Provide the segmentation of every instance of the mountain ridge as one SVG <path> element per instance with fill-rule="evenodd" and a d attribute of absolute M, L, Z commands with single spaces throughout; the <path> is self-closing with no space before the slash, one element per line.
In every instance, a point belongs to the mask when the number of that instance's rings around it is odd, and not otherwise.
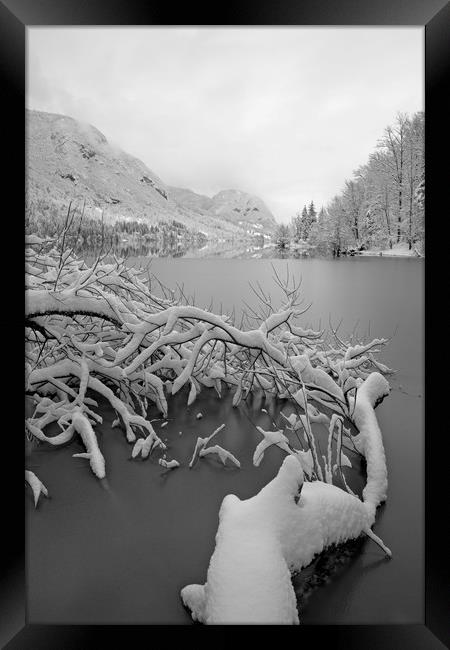
<path fill-rule="evenodd" d="M 103 213 L 108 221 L 135 219 L 145 221 L 150 224 L 159 221 L 177 220 L 192 229 L 203 232 L 210 237 L 238 237 L 259 233 L 270 233 L 276 226 L 275 219 L 262 200 L 239 190 L 223 190 L 212 197 L 199 194 L 187 188 L 180 188 L 168 185 L 141 160 L 110 144 L 105 136 L 95 127 L 65 115 L 26 109 L 27 174 L 26 205 L 39 205 L 46 202 L 60 205 L 62 212 L 71 200 L 82 200 L 87 202 L 93 216 L 99 216 Z"/>

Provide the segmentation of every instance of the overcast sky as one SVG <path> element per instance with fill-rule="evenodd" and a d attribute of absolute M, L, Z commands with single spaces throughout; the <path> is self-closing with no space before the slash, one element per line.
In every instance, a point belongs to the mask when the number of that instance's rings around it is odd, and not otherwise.
<path fill-rule="evenodd" d="M 114 144 L 139 158 L 167 184 L 188 188 L 210 196 L 223 189 L 239 189 L 262 197 L 278 221 L 286 221 L 312 199 L 319 208 L 338 193 L 355 168 L 364 163 L 387 125 L 393 122 L 398 111 L 411 113 L 424 109 L 424 28 L 310 28 L 306 27 L 264 28 L 51 28 L 28 28 L 27 107 L 34 109 L 65 114 L 94 125 Z"/>

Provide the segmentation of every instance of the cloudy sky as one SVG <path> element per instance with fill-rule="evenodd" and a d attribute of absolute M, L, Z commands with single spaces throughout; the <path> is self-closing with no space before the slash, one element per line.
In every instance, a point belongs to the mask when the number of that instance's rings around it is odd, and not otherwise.
<path fill-rule="evenodd" d="M 387 125 L 393 122 L 398 111 L 410 113 L 424 109 L 424 28 L 315 28 L 303 27 L 267 28 L 120 28 L 28 28 L 27 107 L 64 114 L 95 125 L 111 142 L 144 161 L 167 184 L 185 187 L 210 196 L 223 189 L 240 189 L 262 197 L 278 221 L 288 221 L 305 203 L 326 204 L 341 188 L 354 169 L 364 163 Z"/>

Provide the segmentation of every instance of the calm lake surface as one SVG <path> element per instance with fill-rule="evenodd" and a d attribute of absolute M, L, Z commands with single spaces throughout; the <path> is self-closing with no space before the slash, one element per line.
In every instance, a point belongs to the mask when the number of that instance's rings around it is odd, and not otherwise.
<path fill-rule="evenodd" d="M 27 467 L 36 472 L 50 491 L 51 499 L 42 499 L 35 511 L 30 490 L 26 491 L 28 623 L 71 623 L 192 624 L 192 620 L 179 599 L 180 588 L 190 583 L 204 583 L 213 548 L 221 500 L 230 492 L 247 499 L 274 477 L 285 454 L 274 446 L 267 451 L 259 469 L 252 466 L 253 451 L 261 437 L 251 422 L 270 429 L 272 420 L 281 425 L 280 409 L 288 415 L 293 410 L 288 403 L 254 396 L 245 407 L 231 408 L 231 390 L 220 399 L 214 391 L 205 389 L 191 407 L 186 407 L 187 391 L 182 391 L 169 401 L 169 422 L 159 435 L 168 442 L 168 458 L 176 458 L 183 466 L 170 472 L 157 465 L 158 453 L 146 460 L 131 460 L 131 448 L 120 429 L 110 427 L 115 415 L 107 405 L 101 410 L 105 422 L 97 427 L 98 440 L 106 460 L 107 479 L 96 480 L 86 461 L 71 456 L 84 450 L 78 438 L 61 449 L 41 444 L 27 455 Z M 424 261 L 419 259 L 353 258 L 340 260 L 306 259 L 271 261 L 282 277 L 288 270 L 302 280 L 302 295 L 312 308 L 302 317 L 304 325 L 328 327 L 329 317 L 344 336 L 355 328 L 360 336 L 394 337 L 379 358 L 399 372 L 389 379 L 393 391 L 376 410 L 384 438 L 389 474 L 388 501 L 378 511 L 374 530 L 394 552 L 390 561 L 374 543 L 364 538 L 321 558 L 294 578 L 302 624 L 424 623 Z M 243 299 L 255 306 L 256 300 L 248 284 L 259 282 L 277 303 L 277 292 L 270 260 L 200 259 L 153 259 L 150 270 L 170 287 L 183 283 L 186 294 L 194 295 L 198 306 L 212 306 L 221 313 L 242 307 Z M 242 468 L 226 467 L 208 457 L 188 468 L 197 436 L 207 436 L 221 423 L 227 424 L 216 440 L 239 458 Z M 354 468 L 346 470 L 347 481 L 360 490 L 365 479 L 353 456 Z M 196 420 L 199 410 L 205 417 Z"/>

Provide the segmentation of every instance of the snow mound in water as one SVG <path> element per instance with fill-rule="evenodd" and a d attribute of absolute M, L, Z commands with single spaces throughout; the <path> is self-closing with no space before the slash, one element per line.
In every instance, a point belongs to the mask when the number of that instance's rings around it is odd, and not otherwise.
<path fill-rule="evenodd" d="M 276 477 L 255 496 L 242 502 L 236 495 L 228 495 L 224 498 L 219 514 L 219 525 L 216 537 L 216 546 L 210 562 L 205 585 L 188 585 L 181 592 L 183 603 L 191 609 L 193 619 L 205 623 L 254 624 L 299 624 L 299 619 L 295 595 L 291 581 L 291 573 L 309 565 L 315 555 L 331 545 L 341 543 L 365 533 L 385 550 L 387 556 L 392 554 L 370 529 L 376 508 L 386 497 L 387 475 L 384 451 L 381 434 L 373 408 L 389 391 L 389 383 L 378 373 L 374 373 L 359 387 L 355 407 L 355 420 L 360 429 L 358 445 L 366 457 L 368 481 L 363 494 L 364 501 L 334 485 L 318 481 L 305 483 L 300 457 L 290 455 L 286 457 Z"/>
<path fill-rule="evenodd" d="M 253 498 L 243 501 L 231 494 L 224 498 L 219 515 L 219 526 L 216 538 L 216 547 L 209 566 L 206 586 L 190 585 L 181 591 L 183 601 L 192 611 L 193 618 L 205 623 L 299 623 L 295 594 L 291 582 L 291 571 L 298 570 L 310 563 L 314 556 L 330 544 L 339 543 L 358 536 L 368 525 L 367 509 L 359 499 L 334 486 L 320 482 L 303 483 L 303 471 L 298 458 L 287 456 L 276 477 Z"/>

